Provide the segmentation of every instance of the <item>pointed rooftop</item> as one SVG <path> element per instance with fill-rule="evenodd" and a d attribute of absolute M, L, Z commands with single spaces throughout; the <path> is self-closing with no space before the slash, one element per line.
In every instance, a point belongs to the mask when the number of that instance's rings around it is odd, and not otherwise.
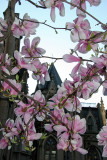
<path fill-rule="evenodd" d="M 50 77 L 50 81 L 46 81 L 44 85 L 40 84 L 37 84 L 37 86 L 35 91 L 36 93 L 36 90 L 41 90 L 44 95 L 45 95 L 46 99 L 48 99 L 54 95 L 57 91 L 58 87 L 58 84 L 60 86 L 62 82 L 60 77 L 53 63 L 52 63 L 48 71 Z"/>
<path fill-rule="evenodd" d="M 54 79 L 56 86 L 61 85 L 62 82 L 60 77 L 53 63 L 52 63 L 49 69 L 49 73 L 51 81 L 53 79 Z"/>

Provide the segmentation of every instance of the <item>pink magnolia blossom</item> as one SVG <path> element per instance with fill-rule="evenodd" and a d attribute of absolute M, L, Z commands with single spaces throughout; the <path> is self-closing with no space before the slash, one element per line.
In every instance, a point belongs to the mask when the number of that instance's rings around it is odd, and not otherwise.
<path fill-rule="evenodd" d="M 32 120 L 28 127 L 28 130 L 26 134 L 27 134 L 27 137 L 28 141 L 31 141 L 40 139 L 42 135 L 42 133 L 36 133 L 36 131 L 34 121 L 35 123 L 34 119 L 33 122 Z"/>
<path fill-rule="evenodd" d="M 43 121 L 45 118 L 44 110 L 41 108 L 44 107 L 46 102 L 45 103 L 45 98 L 41 91 L 42 90 L 39 90 L 37 91 L 36 92 L 33 96 L 33 99 L 38 103 L 36 103 L 32 100 L 28 99 L 29 104 L 33 106 L 34 108 L 34 112 L 36 115 L 36 119 L 39 121 Z"/>
<path fill-rule="evenodd" d="M 56 131 L 57 131 L 57 133 L 58 137 L 61 133 L 62 132 L 66 132 L 67 130 L 68 129 L 64 126 L 60 125 L 56 125 L 52 128 Z"/>
<path fill-rule="evenodd" d="M 107 157 L 107 145 L 105 145 L 103 149 L 102 157 Z"/>
<path fill-rule="evenodd" d="M 24 36 L 25 35 L 23 29 L 22 30 L 22 25 L 20 25 L 20 20 L 19 19 L 15 17 L 15 19 L 11 29 L 13 33 L 13 36 L 17 38 L 20 38 L 20 36 Z"/>
<path fill-rule="evenodd" d="M 60 17 L 61 16 L 65 16 L 65 10 L 63 2 L 60 0 L 57 1 L 53 0 L 47 0 L 45 1 L 40 1 L 40 4 L 45 7 L 50 8 L 51 8 L 51 11 L 50 16 L 52 21 L 55 22 L 56 17 L 55 14 L 55 8 L 56 6 L 59 10 Z"/>
<path fill-rule="evenodd" d="M 45 111 L 43 111 L 39 112 L 36 116 L 36 119 L 39 121 L 43 121 L 44 120 L 46 116 L 44 112 Z"/>
<path fill-rule="evenodd" d="M 44 86 L 45 82 L 46 81 L 50 81 L 50 79 L 48 71 L 48 67 L 46 63 L 42 63 L 41 65 L 41 62 L 37 59 L 36 59 L 32 61 L 32 63 L 36 69 L 36 71 L 34 71 L 32 75 L 33 79 L 39 80 L 41 84 L 43 84 Z"/>
<path fill-rule="evenodd" d="M 3 137 L 0 141 L 0 149 L 5 149 L 8 145 L 8 140 L 7 139 Z"/>
<path fill-rule="evenodd" d="M 24 19 L 23 22 L 20 22 L 18 18 L 15 18 L 15 20 L 13 24 L 11 29 L 13 33 L 13 34 L 16 38 L 20 38 L 20 36 L 24 36 L 29 37 L 27 36 L 34 35 L 35 34 L 35 30 L 39 25 L 38 21 L 34 19 L 31 19 L 28 15 L 27 13 L 26 13 L 23 18 Z"/>
<path fill-rule="evenodd" d="M 103 126 L 101 130 L 97 136 L 98 141 L 98 145 L 107 145 L 107 126 Z"/>
<path fill-rule="evenodd" d="M 3 72 L 4 72 L 8 75 L 10 75 L 10 73 L 8 69 L 7 70 L 6 66 L 2 66 L 1 68 Z"/>
<path fill-rule="evenodd" d="M 55 106 L 54 111 L 52 111 L 53 122 L 56 124 L 58 124 L 58 121 L 62 120 L 62 118 L 65 114 L 63 109 L 58 109 L 60 108 L 56 107 Z M 55 117 L 56 117 L 56 118 L 55 119 Z"/>
<path fill-rule="evenodd" d="M 17 116 L 22 116 L 24 119 L 25 124 L 27 124 L 31 117 L 31 116 L 34 112 L 34 107 L 30 107 L 30 104 L 26 104 L 21 101 L 18 103 L 19 107 L 15 108 L 14 111 Z"/>
<path fill-rule="evenodd" d="M 41 91 L 42 90 L 40 90 L 36 91 L 36 92 L 33 96 L 33 97 L 36 101 L 40 102 L 41 106 L 44 106 L 45 104 L 45 98 Z"/>
<path fill-rule="evenodd" d="M 80 97 L 85 98 L 83 99 L 87 100 L 93 92 L 97 91 L 98 87 L 99 89 L 100 83 L 99 82 L 93 81 L 89 82 L 91 81 L 88 81 L 82 85 L 82 87 L 81 91 L 78 91 L 77 95 Z"/>
<path fill-rule="evenodd" d="M 81 80 L 85 78 L 84 77 L 90 76 L 93 82 L 97 82 L 100 83 L 101 81 L 101 77 L 100 77 L 98 72 L 95 71 L 97 71 L 97 67 L 94 65 L 88 64 L 87 62 L 86 67 L 83 67 L 82 64 L 79 68 L 78 75 L 75 76 L 79 77 L 77 76 L 81 77 L 78 79 L 80 86 L 81 84 Z M 76 77 L 72 77 L 74 78 L 74 82 Z"/>
<path fill-rule="evenodd" d="M 84 20 L 84 16 L 80 16 L 74 20 L 74 23 L 67 22 L 66 24 L 66 28 L 72 30 L 71 33 L 71 40 L 74 42 L 79 42 L 77 41 L 82 40 L 86 39 L 86 35 L 85 31 L 90 29 L 90 25 L 88 21 L 89 20 Z"/>
<path fill-rule="evenodd" d="M 98 141 L 98 145 L 103 145 L 104 146 L 102 155 L 103 157 L 107 157 L 107 126 L 103 126 L 103 127 L 97 136 Z"/>
<path fill-rule="evenodd" d="M 74 62 L 80 62 L 81 60 L 81 58 L 73 56 L 74 55 L 69 54 L 65 54 L 63 57 L 63 60 L 69 63 Z"/>
<path fill-rule="evenodd" d="M 69 97 L 64 105 L 64 109 L 65 107 L 68 111 L 72 112 L 76 111 L 76 112 L 80 113 L 80 112 L 82 108 L 82 106 L 79 100 L 77 100 L 79 99 L 75 97 L 71 99 L 71 97 L 70 99 Z"/>
<path fill-rule="evenodd" d="M 6 122 L 5 126 L 6 127 L 1 129 L 3 133 L 4 136 L 10 138 L 14 137 L 14 135 L 18 135 L 19 134 L 14 122 L 15 121 L 9 118 Z"/>
<path fill-rule="evenodd" d="M 83 119 L 79 119 L 81 118 L 77 115 L 74 117 L 72 117 L 72 121 L 71 124 L 73 132 L 76 133 L 84 134 L 86 130 L 86 121 L 83 117 Z"/>
<path fill-rule="evenodd" d="M 66 108 L 65 106 L 67 105 L 68 106 L 69 101 L 68 103 L 64 103 L 67 96 L 67 90 L 63 85 L 62 83 L 62 86 L 58 89 L 57 94 L 55 94 L 52 98 L 48 99 L 50 100 L 48 103 L 50 109 L 55 108 L 53 107 L 57 108 L 58 107 L 60 109 L 65 107 Z M 72 103 L 71 105 L 69 104 L 70 105 L 69 108 L 71 107 L 72 109 Z"/>
<path fill-rule="evenodd" d="M 72 93 L 74 89 L 73 82 L 69 80 L 65 80 L 63 84 L 62 82 L 62 85 L 64 89 L 63 88 L 64 92 L 64 93 L 69 94 L 71 94 Z M 66 92 L 65 93 L 65 91 L 66 91 Z"/>
<path fill-rule="evenodd" d="M 68 93 L 69 94 L 73 94 L 71 93 L 73 92 L 75 88 L 75 84 L 73 82 L 66 80 L 65 81 L 65 82 L 61 84 L 61 88 L 60 86 L 56 94 L 51 98 L 50 99 L 49 103 L 48 101 L 49 107 L 51 109 L 58 106 L 60 108 L 67 108 L 65 109 L 71 112 L 75 111 L 80 112 L 82 107 L 80 101 L 75 96 L 72 98 L 67 98 Z"/>
<path fill-rule="evenodd" d="M 6 54 L 4 60 L 4 65 L 1 67 L 2 71 L 8 75 L 10 75 L 10 71 L 7 69 L 10 67 L 11 63 L 11 59 L 8 54 Z M 1 59 L 2 60 L 3 60 L 3 56 L 1 56 Z M 4 53 L 0 54 L 2 55 Z"/>
<path fill-rule="evenodd" d="M 29 135 L 28 136 L 28 140 L 31 141 L 40 139 L 42 135 L 42 133 L 37 133 L 33 131 L 29 131 L 28 133 Z"/>
<path fill-rule="evenodd" d="M 101 0 L 84 0 L 85 1 L 77 0 L 71 0 L 71 4 L 72 3 L 78 6 L 81 6 L 82 9 L 86 10 L 86 1 L 88 1 L 90 4 L 90 6 L 94 5 L 92 6 L 98 6 L 101 2 Z M 85 15 L 85 13 L 79 9 L 77 7 L 77 12 L 76 10 L 77 15 Z M 71 9 L 72 9 L 75 7 L 71 5 Z"/>
<path fill-rule="evenodd" d="M 104 54 L 99 57 L 91 57 L 91 60 L 95 63 L 96 67 L 100 69 L 106 67 L 107 69 L 107 55 L 105 54 Z"/>
<path fill-rule="evenodd" d="M 17 128 L 18 132 L 19 133 L 24 130 L 24 123 L 19 115 L 18 116 L 15 121 L 15 124 Z"/>
<path fill-rule="evenodd" d="M 2 84 L 4 92 L 6 90 L 8 90 L 9 91 L 11 95 L 17 95 L 18 94 L 18 90 L 17 92 L 13 87 L 12 89 L 12 85 L 11 87 L 7 82 L 4 81 Z M 22 87 L 20 83 L 16 83 L 16 80 L 8 79 L 9 82 L 13 85 L 14 85 L 20 92 Z"/>
<path fill-rule="evenodd" d="M 61 139 L 60 137 L 59 142 L 57 145 L 57 149 L 60 150 L 61 149 L 66 151 L 69 145 L 69 141 L 64 139 Z"/>
<path fill-rule="evenodd" d="M 2 31 L 6 31 L 8 26 L 5 19 L 4 21 L 1 17 L 0 20 L 0 33 Z"/>
<path fill-rule="evenodd" d="M 22 51 L 20 52 L 24 55 L 26 56 L 24 57 L 34 57 L 32 56 L 36 57 L 34 56 L 39 57 L 46 52 L 45 51 L 45 50 L 41 48 L 39 48 L 37 47 L 40 41 L 40 39 L 41 38 L 37 37 L 33 39 L 32 42 L 31 47 L 30 44 L 30 40 L 28 39 L 24 39 L 24 44 L 26 45 L 22 47 Z"/>
<path fill-rule="evenodd" d="M 88 151 L 80 147 L 82 147 L 82 137 L 78 134 L 74 134 L 72 137 L 71 143 L 72 145 L 72 149 L 77 151 L 84 155 L 88 153 Z"/>
<path fill-rule="evenodd" d="M 78 70 L 81 64 L 82 59 L 78 57 L 72 56 L 74 55 L 66 54 L 63 56 L 63 60 L 69 63 L 74 62 L 78 62 L 78 63 L 73 69 L 71 73 L 71 77 L 74 77 Z"/>
<path fill-rule="evenodd" d="M 44 128 L 48 131 L 51 132 L 53 131 L 53 125 L 55 124 L 45 124 Z"/>
<path fill-rule="evenodd" d="M 86 30 L 85 29 L 86 39 L 84 40 L 80 40 L 79 42 L 74 49 L 74 51 L 77 51 L 78 49 L 79 52 L 84 54 L 88 52 L 92 49 L 95 53 L 97 53 L 98 45 L 99 44 L 95 43 L 92 42 L 96 40 L 90 41 L 89 42 L 90 37 L 92 40 L 92 35 L 94 37 L 96 33 L 97 32 L 93 32 Z"/>
<path fill-rule="evenodd" d="M 15 59 L 17 60 L 18 66 L 14 68 L 13 68 L 11 72 L 13 73 L 11 74 L 16 74 L 19 70 L 18 69 L 24 68 L 29 70 L 32 71 L 36 71 L 36 70 L 35 66 L 31 63 L 26 61 L 25 58 L 23 58 L 21 54 L 17 51 L 15 51 L 14 54 Z"/>
<path fill-rule="evenodd" d="M 82 139 L 80 135 L 77 133 L 84 134 L 86 130 L 86 123 L 85 119 L 80 119 L 80 117 L 78 115 L 72 118 L 71 119 L 70 115 L 67 115 L 66 118 L 66 120 L 64 120 L 65 118 L 64 116 L 63 123 L 66 122 L 65 126 L 61 125 L 58 124 L 58 125 L 53 126 L 53 128 L 56 132 L 57 130 L 57 134 L 59 137 L 59 142 L 57 146 L 58 149 L 68 150 L 73 151 L 71 150 L 76 150 L 81 153 L 84 154 L 85 154 L 88 152 L 80 147 L 82 147 Z"/>

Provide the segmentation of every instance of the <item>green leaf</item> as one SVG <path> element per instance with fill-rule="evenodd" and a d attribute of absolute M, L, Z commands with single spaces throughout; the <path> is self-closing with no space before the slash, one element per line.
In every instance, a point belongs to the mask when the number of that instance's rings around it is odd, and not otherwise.
<path fill-rule="evenodd" d="M 92 55 L 91 53 L 91 57 L 94 57 L 93 53 Z"/>
<path fill-rule="evenodd" d="M 46 133 L 42 135 L 41 139 L 44 139 L 48 137 L 47 134 L 48 133 Z"/>
<path fill-rule="evenodd" d="M 57 30 L 55 30 L 55 33 L 58 34 Z"/>
<path fill-rule="evenodd" d="M 17 142 L 13 139 L 10 141 L 15 144 L 17 144 Z"/>
<path fill-rule="evenodd" d="M 94 33 L 92 33 L 91 36 L 92 39 L 94 37 Z"/>
<path fill-rule="evenodd" d="M 81 0 L 81 3 L 84 3 L 84 0 Z"/>
<path fill-rule="evenodd" d="M 69 49 L 71 50 L 70 54 L 72 55 L 74 52 L 74 50 L 73 49 Z"/>
<path fill-rule="evenodd" d="M 24 138 L 25 137 L 21 137 L 22 141 Z"/>
<path fill-rule="evenodd" d="M 88 44 L 86 50 L 89 51 L 92 49 L 90 44 Z"/>
<path fill-rule="evenodd" d="M 67 119 L 71 121 L 71 117 L 67 117 L 69 118 Z"/>
<path fill-rule="evenodd" d="M 103 39 L 104 41 L 107 35 L 107 33 L 105 33 Z"/>
<path fill-rule="evenodd" d="M 30 148 L 29 147 L 25 147 L 25 150 L 30 151 Z"/>
<path fill-rule="evenodd" d="M 19 79 L 19 75 L 17 73 L 16 78 L 17 82 Z"/>
<path fill-rule="evenodd" d="M 18 96 L 19 100 L 21 97 L 19 94 Z"/>
<path fill-rule="evenodd" d="M 35 147 L 34 147 L 30 150 L 33 151 L 37 148 Z"/>
<path fill-rule="evenodd" d="M 1 120 L 0 122 L 0 126 L 2 126 Z"/>
<path fill-rule="evenodd" d="M 9 99 L 10 102 L 14 102 L 14 99 Z"/>

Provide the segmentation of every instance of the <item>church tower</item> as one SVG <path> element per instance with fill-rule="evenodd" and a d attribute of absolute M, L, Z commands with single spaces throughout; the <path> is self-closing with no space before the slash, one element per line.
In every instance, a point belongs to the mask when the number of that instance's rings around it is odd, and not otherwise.
<path fill-rule="evenodd" d="M 103 121 L 103 125 L 106 125 L 106 113 L 103 101 L 102 96 L 101 99 L 101 103 L 100 108 Z"/>

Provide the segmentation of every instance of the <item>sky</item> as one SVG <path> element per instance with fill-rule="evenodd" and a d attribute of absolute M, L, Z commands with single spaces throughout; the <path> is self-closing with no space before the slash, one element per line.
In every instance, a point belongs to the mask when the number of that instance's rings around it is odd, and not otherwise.
<path fill-rule="evenodd" d="M 58 34 L 56 34 L 54 30 L 50 28 L 40 24 L 36 31 L 36 35 L 29 38 L 32 39 L 36 36 L 39 36 L 41 39 L 39 46 L 40 47 L 46 50 L 46 56 L 58 57 L 62 57 L 64 54 L 68 54 L 70 53 L 70 49 L 72 49 L 75 47 L 76 43 L 72 43 L 70 39 L 70 33 L 69 31 L 61 30 L 57 30 Z M 50 18 L 50 9 L 39 9 L 29 3 L 25 0 L 21 0 L 22 4 L 22 5 L 19 6 L 17 3 L 16 8 L 16 13 L 20 13 L 20 17 L 22 18 L 25 13 L 28 13 L 29 16 L 36 19 L 40 22 L 45 22 L 45 20 L 47 20 L 46 23 L 50 25 L 55 27 L 59 27 L 64 28 L 66 23 L 67 22 L 71 22 L 76 18 L 75 9 L 74 10 L 70 10 L 70 6 L 69 5 L 65 5 L 65 17 L 61 17 L 60 18 L 58 9 L 56 9 L 56 19 L 55 23 L 52 22 Z M 87 4 L 87 11 L 88 11 L 102 22 L 105 23 L 107 22 L 107 9 L 106 11 L 107 4 L 107 0 L 102 0 L 101 4 L 97 7 L 90 7 L 88 2 Z M 71 77 L 68 75 L 70 74 L 73 67 L 75 65 L 66 63 L 62 60 L 55 62 L 55 66 L 63 82 L 66 78 L 70 80 L 71 80 Z M 99 93 L 93 95 L 89 100 L 85 101 L 83 99 L 79 99 L 82 101 L 80 102 L 93 103 L 99 103 L 102 96 L 106 110 L 107 108 L 107 103 L 106 101 L 107 97 L 102 95 L 102 89 L 101 87 Z M 100 25 L 96 25 L 99 24 L 94 20 L 88 16 L 85 17 L 89 20 L 89 21 L 91 25 L 91 30 L 99 30 L 100 32 L 101 28 Z M 3 13 L 7 7 L 8 1 L 9 0 L 0 0 L 0 17 L 3 17 Z M 34 92 L 36 86 L 36 82 L 30 78 L 28 81 L 29 85 L 29 92 L 32 93 Z M 41 61 L 51 63 L 53 62 L 53 60 L 45 59 Z M 89 53 L 84 55 L 86 59 L 87 58 L 88 59 L 92 53 L 92 52 Z M 23 44 L 23 39 L 21 42 L 21 47 Z M 32 0 L 33 2 L 37 2 L 36 0 Z"/>

